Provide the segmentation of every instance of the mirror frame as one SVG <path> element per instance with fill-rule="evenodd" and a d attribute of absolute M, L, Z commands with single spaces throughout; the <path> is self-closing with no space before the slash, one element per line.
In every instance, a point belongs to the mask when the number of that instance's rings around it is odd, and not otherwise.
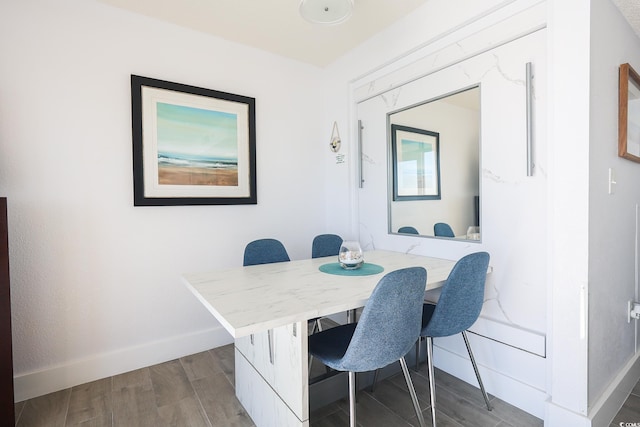
<path fill-rule="evenodd" d="M 629 111 L 629 85 L 633 85 L 640 90 L 640 75 L 627 63 L 620 65 L 619 74 L 619 109 L 618 132 L 619 136 L 618 141 L 618 155 L 623 158 L 640 163 L 640 157 L 628 152 L 628 131 L 629 119 L 628 115 Z"/>

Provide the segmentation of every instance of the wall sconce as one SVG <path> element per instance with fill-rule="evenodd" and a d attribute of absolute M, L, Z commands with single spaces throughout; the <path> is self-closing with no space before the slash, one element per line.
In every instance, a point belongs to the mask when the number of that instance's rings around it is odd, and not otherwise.
<path fill-rule="evenodd" d="M 341 23 L 347 20 L 352 14 L 354 4 L 354 0 L 300 0 L 299 11 L 304 19 L 314 24 L 333 25 Z"/>
<path fill-rule="evenodd" d="M 341 146 L 341 141 L 340 136 L 338 131 L 337 122 L 334 121 L 332 133 L 330 143 L 330 150 L 334 153 L 339 151 Z"/>

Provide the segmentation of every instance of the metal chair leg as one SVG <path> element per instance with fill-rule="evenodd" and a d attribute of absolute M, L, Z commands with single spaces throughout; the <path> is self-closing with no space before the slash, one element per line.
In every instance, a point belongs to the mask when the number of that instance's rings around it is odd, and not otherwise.
<path fill-rule="evenodd" d="M 348 372 L 349 392 L 349 397 L 350 419 L 350 427 L 356 427 L 356 372 Z"/>
<path fill-rule="evenodd" d="M 310 334 L 313 334 L 317 332 L 321 332 L 322 330 L 321 320 L 320 318 L 316 318 L 313 323 L 312 329 Z M 308 366 L 308 370 L 309 374 L 311 373 L 313 358 L 313 356 L 309 355 Z"/>
<path fill-rule="evenodd" d="M 462 335 L 464 339 L 472 365 L 482 393 L 487 407 L 488 411 L 492 411 L 492 407 L 490 404 L 488 396 L 486 392 L 476 363 L 467 337 L 466 331 L 462 331 Z"/>
<path fill-rule="evenodd" d="M 436 412 L 435 379 L 433 359 L 433 341 L 432 337 L 426 337 L 426 342 L 428 363 L 428 369 L 430 392 L 431 405 L 432 421 L 432 426 L 436 427 Z"/>
<path fill-rule="evenodd" d="M 401 367 L 407 384 L 418 420 L 421 427 L 426 427 L 426 426 L 419 404 L 415 390 L 409 372 L 404 356 L 400 360 Z"/>
<path fill-rule="evenodd" d="M 422 341 L 422 337 L 419 337 L 416 343 L 416 352 L 415 371 L 418 372 L 419 370 L 420 352 L 420 348 Z"/>
<path fill-rule="evenodd" d="M 374 376 L 372 384 L 370 388 L 370 392 L 373 393 L 375 390 L 375 386 L 378 379 L 379 373 L 379 369 L 376 369 L 374 373 Z"/>

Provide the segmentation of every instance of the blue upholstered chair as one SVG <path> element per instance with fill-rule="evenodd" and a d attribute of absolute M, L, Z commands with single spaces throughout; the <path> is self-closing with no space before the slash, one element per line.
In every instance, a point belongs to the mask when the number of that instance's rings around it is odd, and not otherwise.
<path fill-rule="evenodd" d="M 341 245 L 343 240 L 340 236 L 333 234 L 322 234 L 317 236 L 313 239 L 312 246 L 312 258 L 316 258 L 330 256 L 338 256 Z"/>
<path fill-rule="evenodd" d="M 253 241 L 247 244 L 244 251 L 244 256 L 243 265 L 247 266 L 280 262 L 284 262 L 291 261 L 283 244 L 279 240 L 268 238 Z"/>
<path fill-rule="evenodd" d="M 435 388 L 433 358 L 433 338 L 449 336 L 462 333 L 472 365 L 488 410 L 492 409 L 478 369 L 465 331 L 476 322 L 483 305 L 486 276 L 490 257 L 487 252 L 479 252 L 470 254 L 460 259 L 455 265 L 442 288 L 437 304 L 424 304 L 423 308 L 421 337 L 426 337 L 427 354 L 433 426 L 436 426 L 435 416 L 436 412 Z M 419 353 L 420 341 L 416 351 Z M 415 360 L 419 360 L 418 353 Z"/>
<path fill-rule="evenodd" d="M 387 274 L 380 280 L 364 308 L 358 323 L 349 323 L 309 336 L 309 353 L 329 367 L 339 371 L 348 371 L 350 411 L 350 426 L 356 427 L 355 401 L 356 385 L 355 373 L 376 370 L 396 361 L 400 362 L 420 425 L 425 426 L 424 421 L 404 357 L 412 348 L 420 334 L 420 325 L 427 272 L 423 267 L 413 267 L 393 271 Z"/>
<path fill-rule="evenodd" d="M 419 233 L 417 229 L 411 226 L 403 226 L 398 229 L 398 233 L 411 234 L 419 235 Z"/>
<path fill-rule="evenodd" d="M 448 237 L 452 238 L 455 237 L 454 233 L 451 227 L 446 223 L 438 223 L 434 224 L 434 235 L 438 237 Z"/>
<path fill-rule="evenodd" d="M 343 240 L 341 237 L 335 234 L 320 234 L 315 237 L 312 242 L 312 258 L 315 258 L 331 256 L 338 256 Z M 321 318 L 316 318 L 312 319 L 313 323 L 313 328 L 311 332 L 312 334 L 322 330 Z M 309 370 L 311 370 L 311 366 L 309 366 Z"/>

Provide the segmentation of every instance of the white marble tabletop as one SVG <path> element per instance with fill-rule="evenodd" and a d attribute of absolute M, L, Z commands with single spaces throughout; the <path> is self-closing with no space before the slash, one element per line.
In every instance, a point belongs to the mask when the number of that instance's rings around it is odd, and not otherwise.
<path fill-rule="evenodd" d="M 337 256 L 243 267 L 197 274 L 187 274 L 182 277 L 187 286 L 234 338 L 297 322 L 303 322 L 316 317 L 324 316 L 364 306 L 375 286 L 386 273 L 402 268 L 417 266 L 424 266 L 427 271 L 427 290 L 442 286 L 456 262 L 454 261 L 402 253 L 376 250 L 365 252 L 365 261 L 385 267 L 382 273 L 366 276 L 346 276 L 327 274 L 318 270 L 320 265 L 337 261 Z"/>

